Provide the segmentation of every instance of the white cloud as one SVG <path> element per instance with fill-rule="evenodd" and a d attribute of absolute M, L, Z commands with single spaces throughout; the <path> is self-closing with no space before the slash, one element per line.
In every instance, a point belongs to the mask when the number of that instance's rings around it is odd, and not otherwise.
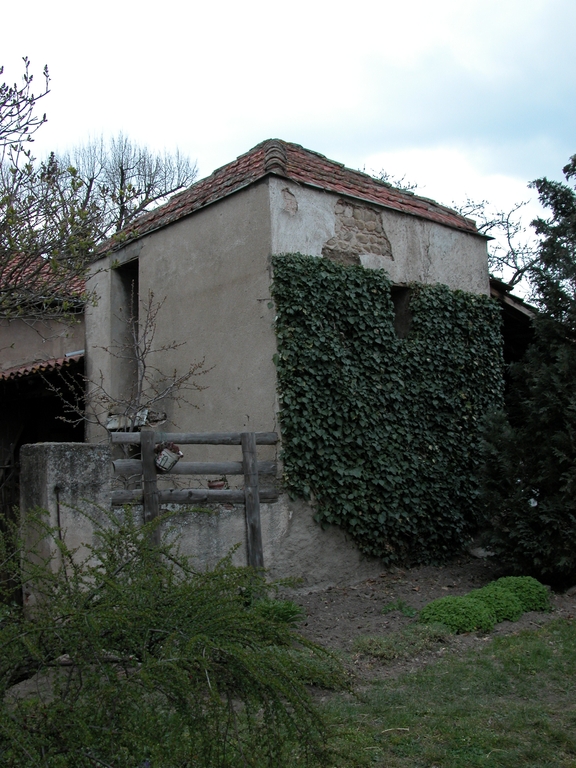
<path fill-rule="evenodd" d="M 123 132 L 158 149 L 179 147 L 197 160 L 204 175 L 268 137 L 296 141 L 356 168 L 378 157 L 396 173 L 424 180 L 427 194 L 449 201 L 468 192 L 477 196 L 526 197 L 525 181 L 540 175 L 556 175 L 576 146 L 570 146 L 576 133 L 575 52 L 570 36 L 576 21 L 576 3 L 569 0 L 414 0 L 409 3 L 387 0 L 292 0 L 291 4 L 270 4 L 258 0 L 153 4 L 150 0 L 102 0 L 95 6 L 64 0 L 30 0 L 26 7 L 26 28 L 22 31 L 21 10 L 14 4 L 3 10 L 3 58 L 12 79 L 20 76 L 20 56 L 29 55 L 38 74 L 46 62 L 52 73 L 52 94 L 44 101 L 50 122 L 38 133 L 37 153 L 66 148 L 101 133 Z"/>

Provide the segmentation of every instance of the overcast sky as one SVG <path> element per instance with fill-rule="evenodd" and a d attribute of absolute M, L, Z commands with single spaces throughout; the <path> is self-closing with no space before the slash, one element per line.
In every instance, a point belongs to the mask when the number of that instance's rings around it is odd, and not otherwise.
<path fill-rule="evenodd" d="M 24 7 L 12 3 L 2 11 L 3 34 L 0 61 L 10 82 L 21 76 L 21 57 L 27 54 L 39 79 L 43 64 L 50 66 L 52 93 L 42 102 L 49 121 L 38 134 L 36 154 L 66 149 L 93 136 L 123 132 L 155 149 L 178 147 L 198 162 L 201 177 L 267 138 L 279 138 L 298 143 L 354 168 L 377 172 L 382 169 L 419 183 L 419 192 L 449 204 L 468 195 L 504 206 L 533 195 L 525 184 L 538 176 L 561 177 L 561 168 L 576 151 L 576 48 L 573 44 L 576 21 L 576 0 L 293 0 L 277 3 L 242 1 L 204 2 L 105 0 L 90 4 L 60 0 L 29 0 Z"/>

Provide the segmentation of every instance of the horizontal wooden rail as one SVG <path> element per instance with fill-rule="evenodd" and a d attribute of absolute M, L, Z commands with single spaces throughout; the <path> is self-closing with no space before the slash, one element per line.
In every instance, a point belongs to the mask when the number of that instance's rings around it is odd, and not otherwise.
<path fill-rule="evenodd" d="M 247 559 L 249 565 L 258 569 L 264 566 L 259 502 L 273 502 L 278 500 L 278 493 L 276 489 L 259 490 L 259 474 L 276 474 L 276 465 L 274 461 L 257 461 L 256 445 L 275 445 L 279 440 L 276 432 L 192 433 L 174 433 L 146 430 L 140 433 L 112 433 L 111 438 L 113 444 L 141 445 L 141 459 L 120 459 L 113 462 L 115 474 L 125 476 L 142 476 L 142 488 L 137 490 L 120 490 L 112 492 L 112 505 L 117 506 L 133 503 L 143 504 L 144 520 L 152 520 L 160 513 L 159 504 L 202 504 L 214 503 L 245 504 Z M 174 443 L 178 445 L 217 445 L 242 446 L 242 462 L 179 462 L 164 474 L 195 475 L 244 475 L 244 489 L 159 489 L 157 484 L 158 470 L 155 464 L 156 446 L 163 443 Z M 159 542 L 159 528 L 154 535 Z"/>
<path fill-rule="evenodd" d="M 184 433 L 154 432 L 154 439 L 156 444 L 163 442 L 173 442 L 179 445 L 193 444 L 200 445 L 241 445 L 241 433 Z M 141 433 L 116 432 L 111 434 L 111 440 L 113 444 L 141 444 Z M 274 432 L 256 432 L 255 436 L 257 445 L 275 445 L 278 441 L 278 434 Z"/>
<path fill-rule="evenodd" d="M 243 475 L 243 462 L 190 462 L 180 461 L 166 474 L 195 475 Z M 113 461 L 115 476 L 130 476 L 142 474 L 142 461 L 138 459 L 121 459 Z M 259 474 L 266 475 L 276 474 L 277 464 L 273 461 L 258 461 L 257 465 Z M 162 471 L 157 474 L 162 477 Z"/>
<path fill-rule="evenodd" d="M 245 490 L 221 490 L 199 489 L 187 489 L 181 490 L 175 489 L 173 490 L 158 490 L 158 500 L 160 504 L 219 503 L 232 503 L 245 504 Z M 121 490 L 112 492 L 112 505 L 117 506 L 133 503 L 142 503 L 144 491 L 140 490 Z M 259 490 L 259 498 L 260 502 L 272 502 L 278 500 L 278 492 L 274 490 Z"/>

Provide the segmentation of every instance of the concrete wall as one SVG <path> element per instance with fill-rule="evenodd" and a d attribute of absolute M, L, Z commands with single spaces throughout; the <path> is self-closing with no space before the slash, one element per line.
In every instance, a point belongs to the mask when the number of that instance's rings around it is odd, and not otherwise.
<path fill-rule="evenodd" d="M 0 320 L 0 372 L 33 363 L 64 357 L 66 353 L 73 352 L 83 349 L 85 345 L 84 334 L 84 319 L 82 315 L 77 315 L 65 320 L 31 320 L 20 318 Z"/>
<path fill-rule="evenodd" d="M 44 521 L 58 531 L 68 547 L 76 550 L 79 562 L 90 553 L 84 545 L 93 542 L 95 528 L 91 518 L 105 526 L 110 523 L 104 510 L 110 510 L 112 458 L 109 446 L 71 443 L 42 443 L 23 447 L 21 453 L 22 476 L 21 491 L 21 508 L 24 513 L 37 508 L 45 509 Z M 324 530 L 313 521 L 309 505 L 298 501 L 290 501 L 286 494 L 281 494 L 278 503 L 261 505 L 261 514 L 264 561 L 271 578 L 295 578 L 300 580 L 299 588 L 308 590 L 336 584 L 353 583 L 383 571 L 380 562 L 373 558 L 364 558 L 344 533 L 336 528 Z M 244 505 L 219 505 L 202 512 L 192 512 L 184 508 L 162 508 L 173 516 L 161 527 L 177 544 L 182 554 L 192 558 L 194 566 L 200 569 L 212 567 L 235 547 L 233 563 L 246 566 L 246 532 Z M 60 561 L 55 540 L 50 538 L 39 541 L 35 529 L 30 528 L 27 537 L 27 548 L 37 562 L 51 558 L 52 567 L 60 566 Z M 33 603 L 35 595 L 29 595 L 28 602 Z"/>
<path fill-rule="evenodd" d="M 314 522 L 309 503 L 290 500 L 287 494 L 281 494 L 278 503 L 261 505 L 261 517 L 264 563 L 271 579 L 293 578 L 298 580 L 297 589 L 306 590 L 322 589 L 334 585 L 353 584 L 382 572 L 384 568 L 378 559 L 363 556 L 350 538 L 340 529 L 333 527 L 324 530 Z M 211 514 L 206 512 L 176 514 L 170 523 L 182 553 L 191 557 L 198 568 L 212 567 L 229 552 L 232 547 L 239 545 L 232 558 L 235 565 L 246 565 L 246 559 L 244 507 L 240 505 L 227 509 L 218 506 Z"/>
<path fill-rule="evenodd" d="M 273 324 L 274 312 L 270 305 L 270 218 L 267 182 L 251 187 L 140 240 L 113 254 L 112 259 L 122 263 L 138 258 L 140 300 L 145 301 L 152 290 L 156 301 L 165 301 L 158 316 L 155 346 L 159 352 L 150 356 L 151 364 L 170 372 L 185 373 L 191 363 L 204 360 L 205 373 L 194 379 L 204 390 L 188 393 L 189 404 L 159 403 L 158 408 L 167 411 L 168 419 L 162 428 L 183 431 L 270 431 L 276 428 L 276 378 L 272 358 L 275 351 Z M 100 298 L 98 305 L 87 313 L 88 377 L 96 381 L 102 376 L 109 384 L 118 378 L 122 364 L 103 350 L 113 337 L 111 318 L 117 313 L 113 301 L 115 269 L 98 273 L 91 283 Z M 175 351 L 161 351 L 174 342 L 181 344 Z"/>
<path fill-rule="evenodd" d="M 463 232 L 412 216 L 396 212 L 385 208 L 303 186 L 273 176 L 270 180 L 272 234 L 272 252 L 277 253 L 299 252 L 319 257 L 323 256 L 347 264 L 361 264 L 365 267 L 387 271 L 394 283 L 420 282 L 425 283 L 443 283 L 451 288 L 477 293 L 489 294 L 489 283 L 486 242 L 485 238 Z"/>
<path fill-rule="evenodd" d="M 23 446 L 20 452 L 21 473 L 20 484 L 21 491 L 20 506 L 24 519 L 30 511 L 38 508 L 45 511 L 43 518 L 47 525 L 58 530 L 69 548 L 77 550 L 77 558 L 80 562 L 90 554 L 84 545 L 93 542 L 94 528 L 91 517 L 106 525 L 106 515 L 104 511 L 110 509 L 111 489 L 111 454 L 108 446 L 90 445 L 75 443 L 38 443 Z M 26 529 L 26 548 L 32 560 L 39 562 L 49 562 L 54 569 L 61 565 L 55 538 L 40 538 L 36 527 L 29 525 Z M 25 594 L 27 603 L 32 604 L 37 597 Z"/>

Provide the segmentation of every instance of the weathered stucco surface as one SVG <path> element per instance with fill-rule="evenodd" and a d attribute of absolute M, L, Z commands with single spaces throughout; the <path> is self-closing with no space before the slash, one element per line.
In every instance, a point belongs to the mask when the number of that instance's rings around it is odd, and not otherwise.
<path fill-rule="evenodd" d="M 411 282 L 442 283 L 453 289 L 489 294 L 489 281 L 485 238 L 375 205 L 298 185 L 292 182 L 273 177 L 270 181 L 272 232 L 272 246 L 274 254 L 295 252 L 330 258 L 342 263 L 356 263 L 372 269 L 384 269 L 395 283 L 400 284 Z"/>
<path fill-rule="evenodd" d="M 335 527 L 324 530 L 314 522 L 309 504 L 301 501 L 291 501 L 286 494 L 281 494 L 279 501 L 273 504 L 261 504 L 261 516 L 264 562 L 271 579 L 291 577 L 298 580 L 296 589 L 321 589 L 331 585 L 357 582 L 381 572 L 383 567 L 378 559 L 364 557 L 343 531 Z M 176 514 L 170 524 L 179 543 L 181 552 L 192 557 L 199 568 L 212 567 L 234 547 L 233 564 L 246 565 L 246 557 L 244 507 L 235 506 L 231 509 L 216 508 L 212 513 L 203 512 Z"/>
<path fill-rule="evenodd" d="M 25 512 L 38 507 L 46 511 L 45 521 L 55 529 L 60 528 L 62 538 L 71 549 L 78 548 L 77 557 L 80 562 L 89 552 L 83 545 L 93 542 L 94 528 L 91 517 L 104 526 L 110 524 L 104 511 L 110 509 L 112 460 L 109 446 L 71 443 L 42 443 L 23 447 L 21 454 L 22 468 L 21 508 Z M 324 530 L 314 523 L 309 505 L 299 501 L 290 501 L 286 494 L 281 494 L 278 503 L 261 505 L 261 515 L 264 562 L 271 578 L 293 577 L 299 580 L 298 588 L 307 589 L 321 588 L 332 584 L 353 583 L 380 572 L 382 567 L 378 560 L 364 558 L 343 532 L 335 528 Z M 227 507 L 218 505 L 196 513 L 185 508 L 163 507 L 161 511 L 174 513 L 162 527 L 178 544 L 181 554 L 192 557 L 195 566 L 201 569 L 212 567 L 233 550 L 233 562 L 238 565 L 246 565 L 246 529 L 244 508 L 242 504 Z M 31 529 L 27 539 L 28 550 L 41 558 L 54 557 L 54 564 L 59 565 L 56 543 L 49 538 L 39 542 Z"/>
<path fill-rule="evenodd" d="M 84 349 L 84 319 L 82 315 L 77 315 L 65 320 L 36 320 L 21 318 L 0 320 L 0 372 L 32 363 L 41 362 L 64 357 L 67 353 L 76 352 Z"/>
<path fill-rule="evenodd" d="M 20 452 L 21 474 L 21 488 L 20 507 L 25 520 L 28 512 L 35 509 L 44 510 L 43 520 L 52 528 L 58 531 L 70 549 L 77 549 L 76 558 L 81 562 L 90 552 L 82 545 L 93 542 L 94 526 L 90 518 L 106 523 L 106 515 L 104 511 L 110 509 L 111 489 L 111 454 L 108 446 L 73 443 L 38 443 L 23 446 Z M 60 566 L 58 550 L 54 538 L 39 538 L 35 527 L 27 526 L 25 538 L 26 548 L 32 560 L 43 562 L 52 560 L 53 566 Z M 27 603 L 32 604 L 36 596 L 28 594 Z"/>
<path fill-rule="evenodd" d="M 112 261 L 125 262 L 138 258 L 140 299 L 144 300 L 152 290 L 156 300 L 165 301 L 158 316 L 155 346 L 160 349 L 175 342 L 182 344 L 173 352 L 159 352 L 149 358 L 152 365 L 184 374 L 191 362 L 204 360 L 206 372 L 195 380 L 205 389 L 191 394 L 191 406 L 179 408 L 174 402 L 160 405 L 168 413 L 168 421 L 162 428 L 183 431 L 270 431 L 276 428 L 276 377 L 272 359 L 276 348 L 270 292 L 270 219 L 267 184 L 263 183 L 249 188 L 128 246 L 112 255 Z M 98 306 L 87 314 L 87 342 L 89 346 L 88 378 L 97 381 L 101 375 L 111 384 L 120 377 L 123 363 L 104 351 L 113 335 L 115 269 L 96 274 L 93 282 L 100 297 Z"/>

